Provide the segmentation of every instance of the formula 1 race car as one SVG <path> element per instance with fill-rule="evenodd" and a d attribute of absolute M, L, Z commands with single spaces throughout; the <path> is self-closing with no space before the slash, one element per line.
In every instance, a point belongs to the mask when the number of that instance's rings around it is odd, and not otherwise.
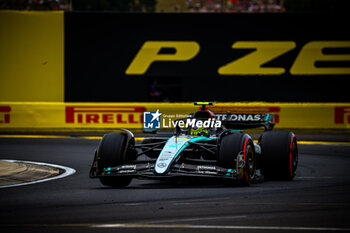
<path fill-rule="evenodd" d="M 125 129 L 120 132 L 109 133 L 104 135 L 96 151 L 90 172 L 90 178 L 99 178 L 102 184 L 114 187 L 126 187 L 133 178 L 162 179 L 200 178 L 221 180 L 225 183 L 246 185 L 252 183 L 262 181 L 264 177 L 269 179 L 292 180 L 295 176 L 298 163 L 298 157 L 297 140 L 294 133 L 286 131 L 273 131 L 273 114 L 232 114 L 228 112 L 224 114 L 215 114 L 205 107 L 213 103 L 203 102 L 194 104 L 202 105 L 201 110 L 191 114 L 189 118 L 177 120 L 175 133 L 170 137 L 147 137 L 135 144 L 135 137 L 131 132 Z M 264 131 L 256 143 L 248 134 L 243 133 L 242 129 L 264 127 Z"/>

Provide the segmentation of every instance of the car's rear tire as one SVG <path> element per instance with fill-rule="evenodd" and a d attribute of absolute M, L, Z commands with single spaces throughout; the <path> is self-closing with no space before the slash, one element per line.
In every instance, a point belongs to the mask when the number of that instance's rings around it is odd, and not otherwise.
<path fill-rule="evenodd" d="M 237 166 L 237 161 L 239 153 L 242 152 L 243 154 L 243 159 L 245 164 L 243 168 L 243 173 L 239 183 L 245 185 L 250 184 L 254 178 L 256 173 L 256 157 L 253 143 L 251 139 L 247 134 L 239 133 L 233 133 L 223 137 L 221 140 L 220 145 L 218 156 L 218 162 L 221 167 L 228 168 L 235 168 L 238 173 L 239 168 Z"/>
<path fill-rule="evenodd" d="M 263 133 L 259 141 L 261 148 L 261 165 L 262 171 L 265 177 L 269 179 L 282 180 L 292 180 L 295 176 L 298 163 L 298 157 L 297 140 L 293 132 L 285 131 L 268 131 Z"/>
<path fill-rule="evenodd" d="M 126 142 L 126 135 L 122 133 L 109 133 L 104 135 L 101 141 L 97 150 L 98 160 L 98 166 L 100 171 L 106 168 L 115 166 L 123 164 L 127 159 L 125 156 Z M 105 176 L 107 177 L 100 177 L 100 181 L 103 185 L 115 187 L 124 187 L 130 184 L 132 178 L 128 177 L 115 177 L 111 176 L 111 177 Z"/>

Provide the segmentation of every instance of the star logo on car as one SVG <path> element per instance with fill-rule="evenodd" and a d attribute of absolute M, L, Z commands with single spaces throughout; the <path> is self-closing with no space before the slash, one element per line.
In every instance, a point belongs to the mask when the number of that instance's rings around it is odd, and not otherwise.
<path fill-rule="evenodd" d="M 165 163 L 159 163 L 158 162 L 157 167 L 162 168 L 166 167 L 168 165 Z"/>

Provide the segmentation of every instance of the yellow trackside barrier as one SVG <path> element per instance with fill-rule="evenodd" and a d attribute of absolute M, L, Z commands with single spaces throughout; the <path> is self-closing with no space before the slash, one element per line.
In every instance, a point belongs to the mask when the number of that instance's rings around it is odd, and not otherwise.
<path fill-rule="evenodd" d="M 64 101 L 64 11 L 18 11 L 0 10 L 0 97 L 0 101 Z"/>
<path fill-rule="evenodd" d="M 139 129 L 143 129 L 143 113 L 147 111 L 155 111 L 159 110 L 161 114 L 161 120 L 168 124 L 169 120 L 183 118 L 201 108 L 199 105 L 196 106 L 191 103 L 72 103 L 50 102 L 0 102 L 0 132 L 11 131 L 39 131 L 43 130 L 48 131 L 109 131 L 120 128 Z M 301 129 L 350 129 L 350 103 L 273 103 L 255 102 L 245 103 L 242 102 L 238 103 L 216 103 L 212 106 L 206 106 L 215 113 L 225 113 L 229 111 L 233 113 L 272 113 L 275 117 L 276 128 Z"/>

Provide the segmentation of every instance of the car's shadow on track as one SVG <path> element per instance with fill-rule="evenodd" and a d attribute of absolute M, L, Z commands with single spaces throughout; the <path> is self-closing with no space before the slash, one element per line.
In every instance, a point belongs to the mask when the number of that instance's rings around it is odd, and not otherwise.
<path fill-rule="evenodd" d="M 132 182 L 130 186 L 119 188 L 105 186 L 99 187 L 94 188 L 98 190 L 115 189 L 135 190 L 148 189 L 213 189 L 217 188 L 238 187 L 247 187 L 247 185 L 242 185 L 238 183 L 232 182 L 227 182 L 211 180 L 196 180 L 166 181 L 157 181 L 147 180 L 149 181 L 141 180 L 142 181 L 137 180 L 137 181 Z"/>

